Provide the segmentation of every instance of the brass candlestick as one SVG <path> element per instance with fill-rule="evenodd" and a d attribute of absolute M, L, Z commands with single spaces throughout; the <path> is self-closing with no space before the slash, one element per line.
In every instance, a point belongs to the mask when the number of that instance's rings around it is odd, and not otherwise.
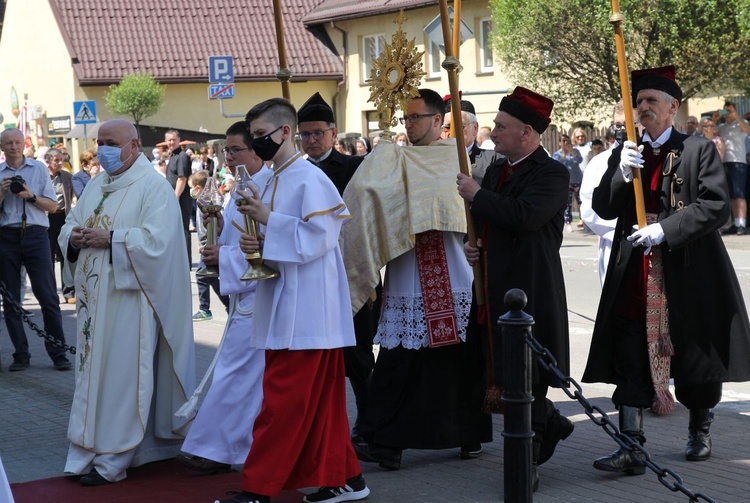
<path fill-rule="evenodd" d="M 246 254 L 245 258 L 248 262 L 248 268 L 240 279 L 244 281 L 261 280 L 274 278 L 280 275 L 278 271 L 264 264 L 262 256 L 259 250 L 255 252 Z M 255 188 L 256 192 L 260 195 L 260 190 L 248 173 L 244 165 L 238 165 L 236 168 L 235 185 L 232 190 L 232 195 L 235 202 L 240 207 L 244 202 L 244 198 L 235 192 L 239 190 L 248 191 L 251 186 Z M 248 215 L 244 215 L 245 229 L 248 234 L 257 239 L 258 233 L 258 223 Z"/>
<path fill-rule="evenodd" d="M 203 211 L 208 212 L 208 223 L 206 227 L 206 245 L 213 245 L 217 244 L 218 233 L 217 230 L 217 213 L 222 210 L 223 197 L 217 186 L 215 179 L 208 178 L 206 186 L 200 194 L 197 201 Z M 200 277 L 215 278 L 219 277 L 219 269 L 218 265 L 209 265 L 203 264 L 196 272 L 196 276 Z"/>

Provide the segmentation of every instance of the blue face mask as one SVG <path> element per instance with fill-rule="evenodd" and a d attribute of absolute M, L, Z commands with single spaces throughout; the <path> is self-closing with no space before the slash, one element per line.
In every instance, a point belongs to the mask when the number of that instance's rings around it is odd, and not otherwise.
<path fill-rule="evenodd" d="M 124 161 L 120 160 L 122 148 L 112 146 L 102 145 L 97 148 L 97 155 L 102 168 L 109 174 L 113 174 L 122 168 L 127 160 L 129 160 L 132 154 Z"/>

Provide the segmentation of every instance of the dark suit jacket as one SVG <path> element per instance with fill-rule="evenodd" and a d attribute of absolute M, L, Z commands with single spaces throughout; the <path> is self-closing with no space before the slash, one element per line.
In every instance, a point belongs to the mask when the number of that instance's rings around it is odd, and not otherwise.
<path fill-rule="evenodd" d="M 356 170 L 365 158 L 358 156 L 350 156 L 342 154 L 332 148 L 330 155 L 317 166 L 329 177 L 336 187 L 341 195 Z"/>
<path fill-rule="evenodd" d="M 60 172 L 60 176 L 63 188 L 63 193 L 65 209 L 66 216 L 72 208 L 74 195 L 72 183 L 72 174 L 63 169 Z"/>
<path fill-rule="evenodd" d="M 675 352 L 671 367 L 672 375 L 679 384 L 687 384 L 750 380 L 750 325 L 741 290 L 731 262 L 718 231 L 730 213 L 726 175 L 714 144 L 705 138 L 685 135 L 673 129 L 665 148 L 675 155 L 670 174 L 664 172 L 669 166 L 669 158 L 665 162 L 659 181 L 658 221 L 662 226 L 666 239 L 661 245 L 665 288 L 669 311 L 670 333 Z M 611 255 L 603 288 L 586 369 L 583 378 L 585 382 L 614 382 L 613 361 L 617 356 L 613 339 L 612 312 L 630 260 L 641 260 L 643 247 L 634 248 L 626 239 L 631 233 L 636 220 L 633 185 L 624 181 L 619 168 L 621 146 L 612 151 L 608 168 L 593 196 L 592 206 L 599 216 L 608 219 L 618 218 Z"/>
<path fill-rule="evenodd" d="M 468 151 L 471 164 L 475 164 L 477 156 L 481 154 L 483 151 L 479 146 L 475 139 L 475 141 L 472 146 Z"/>

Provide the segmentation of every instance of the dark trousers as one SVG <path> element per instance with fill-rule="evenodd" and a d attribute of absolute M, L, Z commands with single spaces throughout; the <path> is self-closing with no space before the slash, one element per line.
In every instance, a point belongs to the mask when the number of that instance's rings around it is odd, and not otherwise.
<path fill-rule="evenodd" d="M 618 406 L 651 407 L 655 393 L 652 382 L 647 345 L 645 321 L 630 320 L 616 315 L 613 325 L 616 332 L 614 336 L 616 357 L 614 363 L 614 369 L 616 377 L 616 388 L 612 398 L 613 403 Z M 722 383 L 683 383 L 675 381 L 675 392 L 677 400 L 690 409 L 712 408 L 721 400 Z"/>
<path fill-rule="evenodd" d="M 183 228 L 186 243 L 188 258 L 189 268 L 192 268 L 192 251 L 191 234 L 189 228 L 191 220 L 191 213 L 196 214 L 192 209 L 192 198 L 189 197 L 189 188 L 186 186 L 182 196 L 180 197 L 179 201 L 181 212 Z M 187 193 L 188 194 L 187 198 L 183 196 Z"/>
<path fill-rule="evenodd" d="M 65 342 L 58 296 L 56 290 L 48 233 L 46 228 L 41 226 L 29 226 L 21 239 L 21 228 L 0 227 L 0 279 L 5 285 L 11 300 L 20 306 L 21 278 L 21 264 L 25 265 L 33 293 L 40 305 L 43 317 L 44 330 L 60 342 Z M 3 306 L 6 326 L 15 349 L 14 358 L 30 358 L 28 342 L 20 315 L 12 309 L 7 298 L 4 298 Z M 45 341 L 45 347 L 51 359 L 64 354 L 63 350 Z"/>
<path fill-rule="evenodd" d="M 62 213 L 48 214 L 49 222 L 48 234 L 49 238 L 51 254 L 53 263 L 53 268 L 56 261 L 60 264 L 60 268 L 62 287 L 62 292 L 65 300 L 75 296 L 75 290 L 73 285 L 67 285 L 64 280 L 63 267 L 64 269 L 64 255 L 58 243 L 58 239 L 62 228 L 65 222 L 66 215 L 63 211 Z M 56 281 L 56 279 L 53 272 L 53 280 Z"/>
<path fill-rule="evenodd" d="M 229 296 L 221 295 L 220 290 L 220 283 L 219 278 L 205 277 L 197 276 L 196 281 L 198 289 L 199 305 L 199 309 L 203 311 L 210 311 L 210 287 L 218 295 L 224 307 L 228 309 L 229 303 Z"/>

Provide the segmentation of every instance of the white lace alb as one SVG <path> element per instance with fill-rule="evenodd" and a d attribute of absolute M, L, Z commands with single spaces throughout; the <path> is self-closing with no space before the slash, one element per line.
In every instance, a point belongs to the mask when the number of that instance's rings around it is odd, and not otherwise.
<path fill-rule="evenodd" d="M 429 346 L 429 338 L 427 332 L 423 300 L 421 295 L 395 295 L 384 293 L 383 300 L 385 304 L 374 342 L 386 349 L 392 349 L 400 345 L 407 349 L 420 349 Z M 472 295 L 470 290 L 453 290 L 453 296 L 459 337 L 464 343 L 466 338 L 466 329 L 468 322 L 471 305 Z"/>

